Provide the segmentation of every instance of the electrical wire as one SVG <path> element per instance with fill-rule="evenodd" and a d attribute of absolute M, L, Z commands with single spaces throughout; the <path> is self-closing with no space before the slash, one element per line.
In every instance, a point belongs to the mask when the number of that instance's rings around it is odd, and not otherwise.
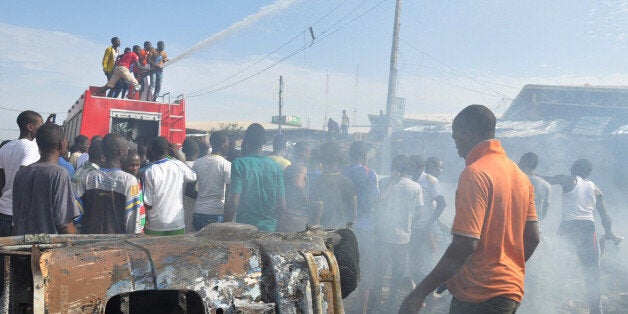
<path fill-rule="evenodd" d="M 511 96 L 506 95 L 480 82 L 479 80 L 464 73 L 457 71 L 450 66 L 444 62 L 425 52 L 415 46 L 409 42 L 403 39 L 401 41 L 406 44 L 410 47 L 418 51 L 428 57 L 441 64 L 447 68 L 454 73 L 458 74 L 460 76 L 465 77 L 471 80 L 477 84 L 491 91 L 500 96 L 507 98 L 511 98 Z M 510 86 L 508 87 L 515 88 Z"/>
<path fill-rule="evenodd" d="M 461 77 L 459 74 L 448 69 L 445 69 L 434 66 L 427 65 L 425 64 L 405 63 L 405 65 L 410 66 L 416 66 L 414 67 L 429 69 L 434 70 L 439 72 L 443 72 L 449 75 L 457 77 Z M 482 81 L 493 84 L 519 91 L 521 88 L 519 87 L 511 86 L 499 83 L 486 80 L 478 79 L 476 80 Z"/>
<path fill-rule="evenodd" d="M 437 82 L 454 87 L 455 87 L 466 90 L 476 93 L 488 96 L 494 97 L 495 95 L 493 94 L 478 90 L 459 85 L 448 82 L 444 80 L 437 79 L 428 77 L 421 77 L 421 79 L 426 79 L 428 80 Z M 403 71 L 403 70 L 399 72 L 411 73 L 410 71 Z"/>
<path fill-rule="evenodd" d="M 0 109 L 9 111 L 18 112 L 22 113 L 20 112 L 26 111 L 23 109 L 12 108 L 1 106 L 0 105 Z M 61 114 L 65 112 L 63 111 L 61 112 L 37 112 L 40 114 Z"/>
<path fill-rule="evenodd" d="M 391 0 L 383 0 L 378 3 L 369 9 L 360 14 L 339 27 L 331 31 L 330 30 L 356 11 L 367 2 L 365 0 L 324 31 L 309 45 L 305 44 L 298 48 L 294 51 L 270 65 L 252 74 L 232 83 L 215 89 L 192 95 L 186 95 L 186 97 L 197 97 L 202 95 L 211 94 L 218 92 L 236 85 L 243 82 L 268 70 L 297 54 L 309 48 L 330 36 L 340 30 L 346 27 L 359 18 L 370 12 L 384 3 Z M 299 37 L 303 32 L 298 35 Z"/>
<path fill-rule="evenodd" d="M 299 37 L 309 31 L 311 27 L 315 26 L 335 11 L 343 4 L 348 0 L 343 0 L 341 2 L 318 19 L 307 29 L 303 30 L 302 32 L 290 39 L 279 47 L 274 50 L 266 55 L 240 70 L 204 88 L 188 93 L 186 93 L 186 97 L 194 97 L 194 94 L 197 94 L 223 83 L 240 74 L 258 64 L 273 55 L 278 51 L 282 49 L 291 43 Z"/>

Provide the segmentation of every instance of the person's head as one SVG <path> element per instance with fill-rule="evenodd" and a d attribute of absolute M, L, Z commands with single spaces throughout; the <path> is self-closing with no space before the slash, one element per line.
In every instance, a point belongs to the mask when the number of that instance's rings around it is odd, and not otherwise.
<path fill-rule="evenodd" d="M 417 176 L 421 174 L 424 171 L 425 167 L 425 161 L 422 155 L 411 155 L 409 158 L 413 168 L 411 172 L 412 176 Z"/>
<path fill-rule="evenodd" d="M 287 188 L 305 189 L 307 185 L 307 168 L 301 165 L 289 165 L 284 171 L 284 181 Z"/>
<path fill-rule="evenodd" d="M 368 148 L 367 144 L 364 142 L 360 141 L 356 141 L 351 144 L 349 154 L 350 160 L 352 163 L 356 163 L 365 164 L 367 160 Z"/>
<path fill-rule="evenodd" d="M 120 163 L 125 160 L 128 154 L 128 143 L 125 138 L 121 135 L 116 133 L 108 133 L 103 139 L 102 144 L 102 148 L 105 159 L 109 167 L 120 167 Z"/>
<path fill-rule="evenodd" d="M 152 49 L 152 43 L 149 41 L 145 41 L 144 44 L 144 50 L 148 51 Z"/>
<path fill-rule="evenodd" d="M 212 154 L 225 155 L 228 153 L 229 143 L 229 139 L 226 132 L 220 131 L 216 131 L 211 133 L 209 139 L 212 150 Z"/>
<path fill-rule="evenodd" d="M 131 48 L 127 47 L 124 49 L 124 52 L 125 54 L 131 52 Z"/>
<path fill-rule="evenodd" d="M 135 150 L 129 150 L 127 157 L 122 164 L 122 170 L 137 177 L 138 176 L 141 163 L 141 159 L 139 153 Z"/>
<path fill-rule="evenodd" d="M 148 148 L 147 144 L 138 144 L 137 149 L 137 151 L 140 157 L 141 166 L 142 166 L 148 163 Z"/>
<path fill-rule="evenodd" d="M 282 135 L 276 135 L 273 139 L 273 151 L 275 154 L 283 152 L 286 148 L 286 140 L 284 136 Z"/>
<path fill-rule="evenodd" d="M 209 145 L 206 140 L 205 137 L 195 137 L 194 140 L 196 140 L 199 150 L 198 159 L 207 155 L 209 151 Z"/>
<path fill-rule="evenodd" d="M 412 172 L 414 168 L 411 161 L 410 160 L 408 156 L 401 154 L 403 155 L 398 155 L 393 158 L 391 164 L 391 170 L 393 173 L 397 173 L 402 177 L 404 177 L 412 175 L 411 171 Z"/>
<path fill-rule="evenodd" d="M 182 147 L 182 150 L 185 155 L 186 160 L 189 161 L 193 161 L 197 159 L 199 155 L 199 147 L 198 143 L 200 143 L 195 138 L 189 137 L 184 140 Z"/>
<path fill-rule="evenodd" d="M 342 113 L 344 115 L 346 115 L 346 110 L 343 110 Z"/>
<path fill-rule="evenodd" d="M 134 45 L 132 49 L 133 49 L 133 52 L 139 55 L 139 54 L 141 51 L 142 50 L 140 46 L 138 45 Z"/>
<path fill-rule="evenodd" d="M 322 164 L 324 169 L 328 169 L 330 168 L 337 167 L 341 164 L 342 160 L 342 154 L 340 145 L 335 141 L 330 141 L 323 144 L 318 151 L 318 155 Z"/>
<path fill-rule="evenodd" d="M 293 151 L 294 158 L 297 163 L 299 162 L 305 165 L 308 163 L 311 157 L 311 149 L 310 145 L 306 142 L 297 142 L 294 146 L 294 153 Z"/>
<path fill-rule="evenodd" d="M 152 139 L 150 143 L 148 156 L 149 160 L 153 162 L 166 158 L 168 156 L 169 146 L 169 142 L 164 136 L 159 136 Z"/>
<path fill-rule="evenodd" d="M 119 47 L 121 43 L 118 37 L 115 37 L 111 38 L 111 43 L 114 48 L 115 48 Z"/>
<path fill-rule="evenodd" d="M 61 151 L 62 152 L 67 150 L 67 141 L 62 127 L 53 123 L 47 123 L 38 128 L 36 135 L 37 145 L 42 155 L 53 154 L 61 155 Z"/>
<path fill-rule="evenodd" d="M 425 172 L 435 177 L 439 177 L 442 174 L 443 170 L 443 162 L 437 158 L 435 157 L 429 157 L 425 162 Z"/>
<path fill-rule="evenodd" d="M 452 136 L 454 140 L 460 157 L 465 158 L 471 149 L 476 145 L 484 140 L 493 139 L 495 135 L 496 118 L 490 109 L 482 105 L 475 104 L 466 107 L 454 118 L 452 126 Z"/>
<path fill-rule="evenodd" d="M 17 123 L 20 130 L 20 138 L 27 137 L 31 139 L 36 138 L 36 133 L 38 128 L 43 125 L 43 120 L 40 114 L 31 110 L 27 110 L 20 113 L 17 118 Z"/>
<path fill-rule="evenodd" d="M 89 161 L 96 164 L 100 166 L 104 164 L 104 156 L 102 144 L 103 141 L 101 137 L 101 139 L 95 138 L 97 139 L 93 138 L 92 139 L 91 143 L 89 147 L 88 154 Z"/>
<path fill-rule="evenodd" d="M 320 171 L 322 170 L 321 163 L 320 153 L 318 149 L 312 149 L 310 154 L 310 158 L 307 167 L 309 171 L 314 172 Z"/>
<path fill-rule="evenodd" d="M 591 161 L 588 159 L 577 159 L 572 165 L 571 170 L 571 174 L 574 176 L 578 176 L 584 179 L 588 178 L 593 169 L 593 165 Z"/>
<path fill-rule="evenodd" d="M 76 145 L 79 152 L 84 153 L 88 151 L 89 145 L 89 139 L 87 136 L 83 135 L 77 135 L 74 139 L 74 145 Z"/>
<path fill-rule="evenodd" d="M 254 123 L 249 126 L 245 132 L 244 137 L 242 144 L 243 155 L 252 154 L 260 152 L 262 147 L 266 141 L 266 134 L 265 130 L 263 126 L 257 123 Z"/>
<path fill-rule="evenodd" d="M 163 41 L 158 41 L 157 46 L 157 50 L 159 51 L 163 51 L 165 49 L 165 45 Z"/>
<path fill-rule="evenodd" d="M 528 152 L 521 156 L 520 160 L 518 164 L 519 168 L 523 171 L 527 173 L 529 172 L 533 172 L 537 167 L 538 163 L 538 157 L 535 153 L 531 152 Z"/>

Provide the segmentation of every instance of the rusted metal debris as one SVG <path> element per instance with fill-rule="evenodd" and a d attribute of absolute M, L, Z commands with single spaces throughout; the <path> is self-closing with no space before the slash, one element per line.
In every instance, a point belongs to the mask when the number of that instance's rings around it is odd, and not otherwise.
<path fill-rule="evenodd" d="M 79 312 L 104 313 L 112 312 L 121 313 L 145 312 L 152 307 L 158 312 L 174 311 L 178 313 L 343 313 L 340 279 L 345 274 L 348 281 L 357 281 L 357 257 L 342 253 L 337 265 L 333 252 L 335 243 L 346 245 L 358 247 L 351 232 L 343 228 L 341 232 L 311 228 L 299 233 L 264 233 L 249 225 L 227 223 L 210 225 L 197 233 L 178 236 L 159 237 L 114 235 L 34 235 L 0 238 L 0 258 L 4 258 L 4 269 L 10 272 L 4 278 L 4 292 L 0 302 L 4 312 L 66 313 Z M 355 283 L 343 284 L 342 295 L 346 296 L 354 289 Z"/>

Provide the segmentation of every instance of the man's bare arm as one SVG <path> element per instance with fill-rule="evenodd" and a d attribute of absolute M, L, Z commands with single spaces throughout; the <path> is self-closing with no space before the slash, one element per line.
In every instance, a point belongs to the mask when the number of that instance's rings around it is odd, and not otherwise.
<path fill-rule="evenodd" d="M 557 175 L 553 176 L 541 176 L 544 180 L 553 185 L 561 185 L 563 192 L 566 192 L 570 191 L 575 187 L 576 181 L 575 177 L 564 175 Z"/>
<path fill-rule="evenodd" d="M 236 214 L 239 208 L 239 204 L 240 194 L 238 193 L 234 193 L 229 196 L 229 197 L 225 210 L 224 221 L 227 222 L 233 222 Z"/>
<path fill-rule="evenodd" d="M 286 203 L 285 196 L 283 196 L 278 199 L 277 213 L 277 217 L 281 217 L 285 211 L 286 209 Z"/>
<path fill-rule="evenodd" d="M 596 210 L 600 216 L 603 227 L 604 228 L 606 237 L 611 238 L 617 237 L 612 233 L 612 220 L 608 214 L 605 205 L 604 201 L 604 197 L 600 190 L 596 188 L 595 192 L 596 196 Z"/>
<path fill-rule="evenodd" d="M 198 191 L 196 191 L 196 181 L 192 182 L 185 183 L 185 191 L 184 195 L 191 198 L 196 199 L 198 196 Z"/>
<path fill-rule="evenodd" d="M 2 194 L 2 192 L 6 184 L 6 181 L 4 169 L 0 169 L 0 197 Z"/>
<path fill-rule="evenodd" d="M 458 235 L 454 235 L 452 242 L 447 249 L 443 256 L 435 267 L 408 296 L 404 301 L 398 313 L 417 313 L 422 306 L 425 297 L 456 274 L 471 257 L 477 248 L 479 240 L 474 238 Z"/>
<path fill-rule="evenodd" d="M 309 220 L 310 224 L 315 225 L 320 225 L 320 223 L 322 216 L 324 203 L 320 201 L 310 201 L 310 211 Z"/>
<path fill-rule="evenodd" d="M 74 234 L 76 233 L 76 229 L 73 223 L 74 222 L 69 222 L 69 223 L 61 228 L 60 233 L 63 234 Z"/>
<path fill-rule="evenodd" d="M 548 197 L 543 200 L 543 204 L 541 205 L 540 220 L 544 220 L 547 215 L 549 207 L 549 194 Z"/>
<path fill-rule="evenodd" d="M 351 203 L 352 217 L 353 221 L 352 221 L 354 225 L 357 223 L 357 196 L 354 196 Z"/>
<path fill-rule="evenodd" d="M 533 254 L 536 248 L 540 242 L 540 236 L 539 229 L 537 221 L 527 221 L 525 225 L 524 234 L 524 251 L 525 261 L 527 261 Z"/>
<path fill-rule="evenodd" d="M 437 221 L 443 212 L 446 206 L 446 203 L 444 198 L 442 195 L 438 195 L 434 200 L 435 200 L 436 204 L 434 212 L 433 221 Z"/>

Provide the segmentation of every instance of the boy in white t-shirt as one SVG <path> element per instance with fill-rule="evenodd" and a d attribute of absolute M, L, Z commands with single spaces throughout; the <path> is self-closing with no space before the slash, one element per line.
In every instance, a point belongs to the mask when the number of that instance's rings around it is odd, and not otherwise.
<path fill-rule="evenodd" d="M 144 193 L 144 203 L 147 209 L 147 220 L 145 233 L 149 235 L 176 235 L 185 233 L 185 218 L 183 204 L 184 188 L 184 184 L 188 182 L 194 182 L 197 178 L 195 172 L 183 162 L 179 160 L 180 156 L 176 148 L 170 144 L 166 138 L 162 137 L 156 137 L 151 142 L 149 152 L 149 158 L 152 162 L 151 166 L 145 170 L 143 183 Z M 179 159 L 170 159 L 168 154 L 177 158 Z"/>
<path fill-rule="evenodd" d="M 0 237 L 9 236 L 13 234 L 12 219 L 13 212 L 12 207 L 12 195 L 13 183 L 15 176 L 19 169 L 34 163 L 40 159 L 39 150 L 35 140 L 37 129 L 44 123 L 41 115 L 33 111 L 28 110 L 18 114 L 17 123 L 20 130 L 20 134 L 19 138 L 8 143 L 0 149 L 0 190 L 2 191 L 0 199 Z"/>
<path fill-rule="evenodd" d="M 197 179 L 198 195 L 196 200 L 193 218 L 193 224 L 196 232 L 211 223 L 218 223 L 223 221 L 226 192 L 229 188 L 231 173 L 231 163 L 225 159 L 229 147 L 226 133 L 218 131 L 210 134 L 210 144 L 212 148 L 211 154 L 198 159 L 194 162 L 193 169 L 197 174 Z"/>

